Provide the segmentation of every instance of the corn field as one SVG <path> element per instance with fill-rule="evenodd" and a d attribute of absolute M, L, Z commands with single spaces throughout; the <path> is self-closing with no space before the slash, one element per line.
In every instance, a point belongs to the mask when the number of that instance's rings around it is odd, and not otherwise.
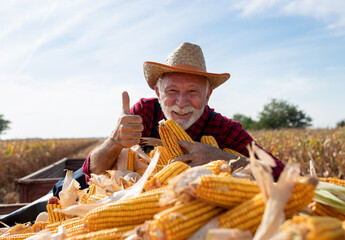
<path fill-rule="evenodd" d="M 0 141 L 0 203 L 6 202 L 4 203 L 14 202 L 16 197 L 14 180 L 25 176 L 57 161 L 65 157 L 71 156 L 77 152 L 100 141 L 96 139 L 28 139 L 26 140 L 4 140 Z"/>
<path fill-rule="evenodd" d="M 286 164 L 290 159 L 299 162 L 301 166 L 302 175 L 309 174 L 309 161 L 313 159 L 316 171 L 319 177 L 330 177 L 335 176 L 341 178 L 345 178 L 345 127 L 341 128 L 333 129 L 294 129 L 272 130 L 263 130 L 250 132 L 253 138 L 264 148 Z"/>

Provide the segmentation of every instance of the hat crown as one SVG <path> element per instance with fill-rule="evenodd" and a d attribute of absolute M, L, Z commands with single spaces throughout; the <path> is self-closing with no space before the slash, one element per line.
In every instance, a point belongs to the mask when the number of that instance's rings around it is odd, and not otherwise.
<path fill-rule="evenodd" d="M 188 43 L 189 42 L 184 42 L 179 46 L 172 52 L 169 54 L 165 61 L 165 64 L 170 66 L 179 65 L 188 65 L 199 68 L 201 70 L 206 72 L 206 65 L 204 56 L 202 50 L 199 45 Z"/>

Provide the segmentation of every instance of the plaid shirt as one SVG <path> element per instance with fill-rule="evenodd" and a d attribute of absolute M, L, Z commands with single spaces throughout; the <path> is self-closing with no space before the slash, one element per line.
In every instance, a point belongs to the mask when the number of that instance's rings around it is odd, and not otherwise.
<path fill-rule="evenodd" d="M 214 110 L 208 106 L 206 106 L 203 113 L 199 119 L 188 129 L 186 131 L 191 138 L 198 142 L 203 135 L 212 135 L 216 140 L 220 148 L 230 148 L 246 156 L 249 156 L 246 146 L 252 142 L 253 138 L 244 130 L 239 122 L 227 118 L 218 113 L 214 112 Z M 148 99 L 142 99 L 131 108 L 131 113 L 142 117 L 143 121 L 144 129 L 141 136 L 148 137 L 153 137 L 160 138 L 158 132 L 158 122 L 164 118 L 164 115 L 158 103 L 158 98 L 150 98 Z M 274 159 L 277 165 L 276 167 L 272 168 L 272 174 L 276 182 L 284 167 L 284 164 L 270 153 L 268 152 Z M 89 156 L 82 167 L 85 174 L 89 175 Z M 261 147 L 257 144 L 261 148 Z"/>

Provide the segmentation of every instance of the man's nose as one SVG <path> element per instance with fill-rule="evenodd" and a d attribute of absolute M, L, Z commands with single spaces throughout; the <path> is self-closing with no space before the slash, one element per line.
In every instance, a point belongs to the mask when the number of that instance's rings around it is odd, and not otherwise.
<path fill-rule="evenodd" d="M 184 94 L 179 94 L 176 100 L 176 105 L 180 107 L 181 108 L 183 108 L 189 105 L 189 101 L 187 96 Z"/>

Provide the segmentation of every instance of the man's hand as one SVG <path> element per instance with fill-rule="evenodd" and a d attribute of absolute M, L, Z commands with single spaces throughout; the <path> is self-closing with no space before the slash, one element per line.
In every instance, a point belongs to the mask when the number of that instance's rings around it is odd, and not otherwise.
<path fill-rule="evenodd" d="M 92 173 L 101 174 L 106 170 L 111 169 L 114 165 L 119 155 L 123 148 L 128 148 L 134 145 L 139 143 L 141 135 L 143 129 L 142 118 L 138 115 L 131 115 L 129 104 L 130 101 L 128 93 L 126 91 L 122 93 L 123 111 L 118 121 L 117 125 L 115 129 L 109 137 L 100 145 L 93 150 L 91 154 L 90 161 L 90 170 Z"/>
<path fill-rule="evenodd" d="M 131 115 L 130 108 L 130 101 L 128 93 L 125 90 L 122 94 L 123 111 L 118 121 L 117 125 L 114 131 L 112 132 L 111 139 L 115 141 L 116 144 L 124 148 L 128 148 L 134 145 L 139 144 L 143 129 L 144 129 L 142 122 L 142 118 L 138 115 Z"/>
<path fill-rule="evenodd" d="M 198 142 L 193 143 L 186 141 L 178 141 L 179 145 L 188 153 L 174 159 L 172 162 L 179 161 L 181 161 L 187 164 L 192 167 L 202 165 L 214 160 L 229 160 L 231 159 L 228 154 L 224 151 L 209 144 L 202 143 Z"/>

